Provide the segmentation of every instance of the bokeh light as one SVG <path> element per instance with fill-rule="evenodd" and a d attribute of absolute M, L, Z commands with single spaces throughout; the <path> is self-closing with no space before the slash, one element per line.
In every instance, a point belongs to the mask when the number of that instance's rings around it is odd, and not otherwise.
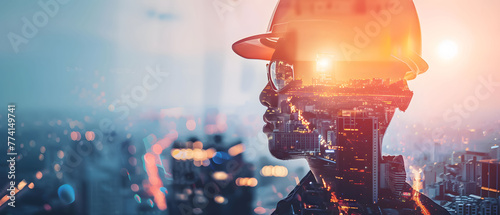
<path fill-rule="evenodd" d="M 441 42 L 438 48 L 438 52 L 440 57 L 444 59 L 449 60 L 453 58 L 457 55 L 458 51 L 458 47 L 456 43 L 452 41 L 448 40 L 444 40 L 446 41 Z"/>
<path fill-rule="evenodd" d="M 131 186 L 131 190 L 134 192 L 138 192 L 139 190 L 139 186 L 136 184 L 132 184 Z"/>
<path fill-rule="evenodd" d="M 55 164 L 54 167 L 54 169 L 56 172 L 60 171 L 61 167 L 59 164 Z"/>
<path fill-rule="evenodd" d="M 162 153 L 163 149 L 161 145 L 159 144 L 155 144 L 152 146 L 152 150 L 155 154 L 160 155 Z"/>
<path fill-rule="evenodd" d="M 49 204 L 44 204 L 44 209 L 47 211 L 51 211 L 52 208 L 51 207 Z"/>
<path fill-rule="evenodd" d="M 64 157 L 64 152 L 61 150 L 60 149 L 57 153 L 57 157 L 61 159 L 65 158 Z"/>
<path fill-rule="evenodd" d="M 63 204 L 70 204 L 74 202 L 75 200 L 75 192 L 72 186 L 68 184 L 62 184 L 58 189 L 58 194 L 59 198 Z"/>
<path fill-rule="evenodd" d="M 228 179 L 228 174 L 226 172 L 220 171 L 216 171 L 218 172 L 214 172 L 212 175 L 212 177 L 216 180 L 222 181 Z"/>
<path fill-rule="evenodd" d="M 87 131 L 85 134 L 85 136 L 88 142 L 89 141 L 93 141 L 95 138 L 95 133 L 92 131 Z"/>
<path fill-rule="evenodd" d="M 36 176 L 36 178 L 40 180 L 43 176 L 43 173 L 40 171 L 38 171 L 35 176 Z"/>
<path fill-rule="evenodd" d="M 288 170 L 286 167 L 282 166 L 276 166 L 268 165 L 270 166 L 265 166 L 261 169 L 260 174 L 265 177 L 286 177 L 288 174 Z"/>
<path fill-rule="evenodd" d="M 141 202 L 141 198 L 137 193 L 136 195 L 135 193 L 134 198 L 136 201 L 136 202 L 140 204 L 142 201 Z"/>
<path fill-rule="evenodd" d="M 189 120 L 186 122 L 186 126 L 188 130 L 193 131 L 196 129 L 196 122 L 193 120 Z"/>
<path fill-rule="evenodd" d="M 73 141 L 79 141 L 81 138 L 81 134 L 79 132 L 75 131 L 74 131 L 72 132 L 71 132 L 70 136 Z"/>

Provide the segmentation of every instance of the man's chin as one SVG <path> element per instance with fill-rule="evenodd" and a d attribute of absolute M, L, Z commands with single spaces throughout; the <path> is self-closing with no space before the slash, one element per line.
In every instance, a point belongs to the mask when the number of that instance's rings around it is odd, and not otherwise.
<path fill-rule="evenodd" d="M 269 123 L 266 123 L 263 127 L 263 133 L 264 133 L 269 136 L 270 135 L 272 134 L 273 130 L 273 125 Z"/>

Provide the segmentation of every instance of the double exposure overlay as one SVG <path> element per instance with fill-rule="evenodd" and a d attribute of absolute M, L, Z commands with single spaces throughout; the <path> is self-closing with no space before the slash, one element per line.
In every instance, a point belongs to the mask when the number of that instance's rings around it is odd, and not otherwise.
<path fill-rule="evenodd" d="M 497 53 L 500 48 L 500 1 L 487 0 L 107 0 L 36 0 L 32 1 L 4 1 L 0 9 L 0 203 L 0 215 L 366 215 L 500 215 L 500 79 Z"/>

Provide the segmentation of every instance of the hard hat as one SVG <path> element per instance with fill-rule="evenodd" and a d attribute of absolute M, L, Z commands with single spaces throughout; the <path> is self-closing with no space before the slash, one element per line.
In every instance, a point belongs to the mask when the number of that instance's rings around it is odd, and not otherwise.
<path fill-rule="evenodd" d="M 235 53 L 245 58 L 269 60 L 285 57 L 296 62 L 304 62 L 321 61 L 321 58 L 329 59 L 335 62 L 337 70 L 345 70 L 345 74 L 336 74 L 340 77 L 351 78 L 396 78 L 411 80 L 428 69 L 428 65 L 421 57 L 421 35 L 419 22 L 416 10 L 412 0 L 279 0 L 266 33 L 245 38 L 234 43 L 232 47 Z"/>

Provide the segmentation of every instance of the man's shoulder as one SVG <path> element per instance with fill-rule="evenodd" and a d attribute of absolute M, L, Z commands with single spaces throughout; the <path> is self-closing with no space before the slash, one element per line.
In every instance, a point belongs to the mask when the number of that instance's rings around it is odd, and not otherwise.
<path fill-rule="evenodd" d="M 314 211 L 314 214 L 340 214 L 336 207 L 332 207 L 332 203 L 330 201 L 329 193 L 324 190 L 326 189 L 321 189 L 321 184 L 317 183 L 315 178 L 311 171 L 306 174 L 306 175 L 294 189 L 283 199 L 279 201 L 275 210 L 272 214 L 274 215 L 295 214 L 301 214 L 301 210 Z M 406 182 L 403 188 L 405 192 L 409 192 L 417 196 L 411 199 L 407 203 L 396 205 L 393 201 L 389 207 L 381 205 L 372 205 L 379 210 L 372 214 L 420 214 L 424 211 L 428 212 L 428 214 L 441 214 L 445 215 L 450 213 L 431 199 L 424 195 L 419 193 L 415 193 L 414 189 L 408 184 Z M 308 208 L 303 205 L 320 205 L 320 207 Z M 314 195 L 315 198 L 310 198 L 309 195 Z M 417 197 L 419 200 L 415 201 Z"/>
<path fill-rule="evenodd" d="M 310 170 L 301 180 L 299 184 L 288 194 L 288 196 L 278 202 L 276 209 L 272 214 L 274 215 L 289 214 L 294 214 L 294 211 L 299 209 L 300 205 L 302 201 L 302 193 L 306 190 L 307 186 L 312 186 L 317 185 L 317 183 L 314 176 Z"/>

